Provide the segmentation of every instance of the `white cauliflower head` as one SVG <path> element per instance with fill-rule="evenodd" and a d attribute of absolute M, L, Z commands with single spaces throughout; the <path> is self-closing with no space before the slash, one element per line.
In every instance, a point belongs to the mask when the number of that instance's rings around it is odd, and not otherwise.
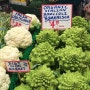
<path fill-rule="evenodd" d="M 30 28 L 39 27 L 41 24 L 39 20 L 35 14 L 30 14 L 26 13 L 28 14 L 24 14 L 32 18 L 30 25 Z"/>
<path fill-rule="evenodd" d="M 6 70 L 2 67 L 0 65 L 0 90 L 8 90 L 10 83 L 10 78 L 8 74 L 6 74 Z M 3 70 L 3 71 L 2 72 L 2 70 Z"/>
<path fill-rule="evenodd" d="M 20 53 L 18 49 L 18 48 L 10 46 L 4 46 L 4 47 L 0 49 L 0 66 L 4 67 L 5 69 L 5 61 L 11 61 L 16 60 L 14 61 L 19 61 Z"/>
<path fill-rule="evenodd" d="M 31 45 L 32 43 L 32 36 L 30 32 L 23 27 L 15 27 L 11 28 L 11 29 L 7 31 L 6 36 L 5 34 L 4 38 L 6 45 L 10 46 L 14 46 L 18 48 L 25 48 Z"/>

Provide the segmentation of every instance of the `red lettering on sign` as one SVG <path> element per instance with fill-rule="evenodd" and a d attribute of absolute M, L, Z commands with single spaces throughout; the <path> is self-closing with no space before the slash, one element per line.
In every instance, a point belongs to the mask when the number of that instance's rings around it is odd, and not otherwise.
<path fill-rule="evenodd" d="M 55 25 L 54 21 L 48 21 L 50 22 L 50 27 L 51 25 L 53 29 Z"/>
<path fill-rule="evenodd" d="M 56 20 L 56 25 L 60 24 L 59 23 L 59 20 Z"/>
<path fill-rule="evenodd" d="M 50 23 L 50 27 L 51 25 L 53 29 L 54 28 L 56 24 L 57 26 L 59 24 L 59 20 L 54 20 L 56 21 L 52 20 L 54 21 L 49 21 Z"/>

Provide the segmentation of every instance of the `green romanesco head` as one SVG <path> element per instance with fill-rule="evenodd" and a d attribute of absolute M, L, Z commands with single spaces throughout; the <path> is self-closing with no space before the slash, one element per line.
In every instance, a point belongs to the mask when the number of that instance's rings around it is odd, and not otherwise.
<path fill-rule="evenodd" d="M 90 69 L 88 67 L 87 70 L 84 71 L 83 76 L 85 76 L 87 79 L 88 84 L 90 87 Z"/>
<path fill-rule="evenodd" d="M 86 63 L 89 68 L 90 68 L 90 51 L 85 51 L 86 56 L 86 60 L 87 62 Z"/>
<path fill-rule="evenodd" d="M 29 86 L 29 85 L 21 83 L 20 85 L 14 88 L 14 90 L 32 90 Z"/>
<path fill-rule="evenodd" d="M 72 71 L 82 71 L 86 69 L 87 65 L 85 64 L 86 62 L 86 58 L 85 60 L 86 56 L 85 54 L 82 50 L 82 48 L 78 48 L 70 46 L 67 46 L 67 47 L 59 49 L 57 49 L 56 54 L 57 59 L 59 63 L 60 68 L 65 71 L 65 72 L 69 70 Z"/>
<path fill-rule="evenodd" d="M 32 70 L 28 73 L 25 74 L 22 80 L 26 82 L 24 83 L 27 83 L 32 89 L 33 90 L 56 90 L 57 85 L 58 83 L 54 74 L 53 75 L 53 71 L 50 71 L 52 70 L 45 65 L 44 65 L 42 66 L 41 66 L 34 70 Z"/>
<path fill-rule="evenodd" d="M 29 56 L 29 58 L 31 61 L 33 65 L 38 64 L 43 64 L 41 65 L 46 64 L 47 66 L 51 66 L 54 65 L 55 53 L 56 53 L 53 47 L 47 42 L 42 42 L 44 43 L 41 43 L 38 45 L 33 49 L 32 50 Z"/>
<path fill-rule="evenodd" d="M 60 36 L 60 41 L 64 43 L 65 43 L 65 45 L 73 46 L 78 47 L 82 47 L 84 49 L 90 49 L 90 41 L 89 43 L 90 39 L 90 35 L 85 28 L 80 28 L 76 26 L 77 27 L 72 27 L 68 29 L 65 30 Z"/>
<path fill-rule="evenodd" d="M 78 72 L 69 72 L 62 74 L 58 79 L 59 85 L 58 86 L 59 90 L 90 90 L 88 89 L 89 85 L 87 83 L 87 79 Z"/>
<path fill-rule="evenodd" d="M 39 34 L 37 35 L 36 36 L 36 41 L 38 44 L 46 41 L 50 43 L 53 47 L 57 47 L 59 44 L 59 36 L 57 32 L 53 30 L 41 30 Z"/>
<path fill-rule="evenodd" d="M 88 30 L 89 28 L 89 23 L 84 17 L 78 16 L 76 16 L 72 18 L 72 26 L 78 26 L 80 28 L 84 28 Z"/>

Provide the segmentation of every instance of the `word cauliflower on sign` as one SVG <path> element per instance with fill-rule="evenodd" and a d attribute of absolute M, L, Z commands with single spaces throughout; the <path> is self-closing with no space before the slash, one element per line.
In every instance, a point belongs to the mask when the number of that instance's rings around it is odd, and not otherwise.
<path fill-rule="evenodd" d="M 19 48 L 8 46 L 4 46 L 4 47 L 0 49 L 0 66 L 6 67 L 5 66 L 5 61 L 8 61 L 11 60 L 9 61 L 16 60 L 18 61 L 21 54 L 18 49 Z"/>
<path fill-rule="evenodd" d="M 6 74 L 6 70 L 2 67 L 0 65 L 0 90 L 8 90 L 10 83 L 10 79 L 8 74 Z"/>
<path fill-rule="evenodd" d="M 15 27 L 11 28 L 11 29 L 7 31 L 6 36 L 5 34 L 4 38 L 6 45 L 11 46 L 13 46 L 19 48 L 24 48 L 25 49 L 26 48 L 32 44 L 32 36 L 30 32 L 23 27 Z"/>

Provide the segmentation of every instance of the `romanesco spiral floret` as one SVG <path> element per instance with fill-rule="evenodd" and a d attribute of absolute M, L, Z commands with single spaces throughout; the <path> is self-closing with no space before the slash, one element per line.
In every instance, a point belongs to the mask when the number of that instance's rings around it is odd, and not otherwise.
<path fill-rule="evenodd" d="M 29 58 L 33 64 L 33 65 L 38 64 L 43 64 L 41 65 L 46 64 L 47 66 L 54 65 L 55 53 L 56 53 L 53 47 L 47 42 L 42 42 L 44 43 L 41 43 L 38 45 L 33 49 L 32 50 L 29 56 Z"/>
<path fill-rule="evenodd" d="M 65 30 L 63 34 L 61 35 L 60 36 L 60 40 L 67 45 L 79 47 L 83 47 L 81 48 L 86 49 L 90 48 L 90 41 L 89 43 L 90 39 L 90 34 L 88 34 L 87 30 L 84 28 L 72 27 L 70 28 Z"/>
<path fill-rule="evenodd" d="M 90 85 L 90 69 L 88 67 L 86 71 L 85 70 L 83 74 L 87 79 L 88 85 Z"/>
<path fill-rule="evenodd" d="M 26 84 L 21 83 L 20 85 L 14 88 L 14 90 L 33 90 Z"/>
<path fill-rule="evenodd" d="M 44 30 L 40 31 L 40 32 L 37 36 L 36 34 L 36 39 L 37 43 L 41 43 L 46 41 L 50 43 L 53 47 L 57 47 L 59 44 L 59 37 L 58 33 L 53 30 Z"/>
<path fill-rule="evenodd" d="M 85 54 L 82 50 L 82 48 L 78 48 L 69 46 L 66 47 L 61 49 L 58 49 L 56 53 L 57 53 L 56 56 L 59 63 L 60 68 L 65 71 L 69 71 L 67 70 L 74 71 L 81 71 L 85 69 L 86 69 L 87 65 L 85 64 L 86 62 L 86 58 L 85 60 L 86 56 Z"/>
<path fill-rule="evenodd" d="M 86 56 L 86 60 L 87 62 L 86 63 L 90 69 L 90 51 L 85 51 Z"/>
<path fill-rule="evenodd" d="M 89 85 L 87 84 L 87 80 L 83 75 L 82 77 L 81 73 L 77 72 L 69 72 L 65 73 L 58 78 L 59 86 L 58 85 L 59 90 L 88 90 Z"/>
<path fill-rule="evenodd" d="M 32 70 L 28 73 L 25 74 L 22 80 L 23 80 L 28 84 L 29 84 L 30 87 L 34 89 L 31 90 L 56 90 L 57 84 L 58 84 L 57 79 L 56 80 L 54 73 L 53 75 L 53 71 L 50 71 L 52 70 L 45 65 L 44 65 L 42 66 L 41 66 L 34 70 Z"/>
<path fill-rule="evenodd" d="M 89 27 L 89 23 L 84 17 L 78 16 L 76 16 L 72 18 L 72 26 L 78 26 L 80 28 L 84 28 L 88 29 Z"/>

